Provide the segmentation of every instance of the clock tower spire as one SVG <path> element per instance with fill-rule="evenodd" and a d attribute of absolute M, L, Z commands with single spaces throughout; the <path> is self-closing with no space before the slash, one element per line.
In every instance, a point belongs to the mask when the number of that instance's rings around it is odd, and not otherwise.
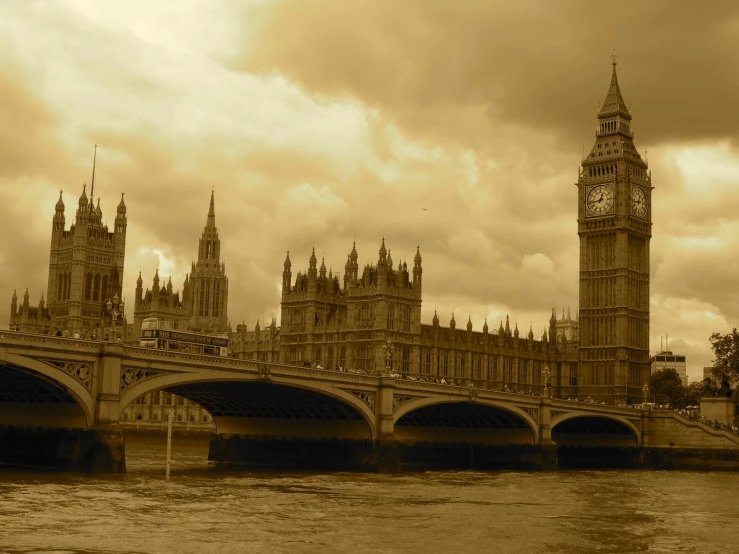
<path fill-rule="evenodd" d="M 649 244 L 651 237 L 651 178 L 647 165 L 634 146 L 631 116 L 620 90 L 614 54 L 610 86 L 597 118 L 595 142 L 591 151 L 582 161 L 578 182 L 578 232 L 580 239 L 580 269 L 579 273 L 580 329 L 578 384 L 580 395 L 613 404 L 636 403 L 642 400 L 641 388 L 649 377 Z"/>

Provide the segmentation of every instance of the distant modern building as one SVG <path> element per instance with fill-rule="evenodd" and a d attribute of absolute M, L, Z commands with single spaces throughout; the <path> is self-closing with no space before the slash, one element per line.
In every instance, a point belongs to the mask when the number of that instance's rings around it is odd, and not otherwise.
<path fill-rule="evenodd" d="M 658 353 L 654 356 L 650 358 L 651 366 L 651 373 L 653 374 L 659 371 L 670 368 L 675 370 L 677 372 L 681 379 L 683 386 L 688 386 L 686 358 L 684 355 L 676 354 L 669 350 L 665 350 Z"/>

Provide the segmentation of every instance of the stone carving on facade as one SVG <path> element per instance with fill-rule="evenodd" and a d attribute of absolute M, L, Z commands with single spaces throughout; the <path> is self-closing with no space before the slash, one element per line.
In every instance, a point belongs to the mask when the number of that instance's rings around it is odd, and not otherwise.
<path fill-rule="evenodd" d="M 558 416 L 563 415 L 568 413 L 569 412 L 560 411 L 556 411 L 552 410 L 550 413 L 550 415 L 552 419 Z"/>
<path fill-rule="evenodd" d="M 523 408 L 524 411 L 529 415 L 536 421 L 538 421 L 538 409 L 532 408 Z"/>
<path fill-rule="evenodd" d="M 163 374 L 163 372 L 141 369 L 128 368 L 122 370 L 121 376 L 120 389 L 121 392 L 134 385 L 150 378 Z"/>
<path fill-rule="evenodd" d="M 399 407 L 409 401 L 419 398 L 415 396 L 411 396 L 403 395 L 401 396 L 394 396 L 393 399 L 393 409 L 394 411 Z"/>
<path fill-rule="evenodd" d="M 48 362 L 55 367 L 74 377 L 78 381 L 89 391 L 91 388 L 92 368 L 91 364 L 84 362 L 52 361 Z"/>
<path fill-rule="evenodd" d="M 639 429 L 640 429 L 641 421 L 639 418 L 627 418 L 629 422 L 630 422 L 636 427 Z"/>
<path fill-rule="evenodd" d="M 375 402 L 375 392 L 357 391 L 353 391 L 349 390 L 351 391 L 347 391 L 361 400 L 372 410 L 374 410 Z"/>

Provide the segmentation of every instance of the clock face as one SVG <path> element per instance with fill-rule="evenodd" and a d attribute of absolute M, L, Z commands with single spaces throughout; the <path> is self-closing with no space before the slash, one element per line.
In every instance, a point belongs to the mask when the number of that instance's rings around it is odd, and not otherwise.
<path fill-rule="evenodd" d="M 646 195 L 643 189 L 638 186 L 632 185 L 631 200 L 632 213 L 638 217 L 645 217 L 647 214 L 647 202 Z"/>
<path fill-rule="evenodd" d="M 609 214 L 613 211 L 614 200 L 613 187 L 609 184 L 602 184 L 592 187 L 588 192 L 586 200 L 586 205 L 589 215 L 597 216 Z"/>

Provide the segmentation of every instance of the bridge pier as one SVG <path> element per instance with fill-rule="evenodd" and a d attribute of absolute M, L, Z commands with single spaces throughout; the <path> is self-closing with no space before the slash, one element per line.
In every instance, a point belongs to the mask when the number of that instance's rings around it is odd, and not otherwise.
<path fill-rule="evenodd" d="M 0 425 L 0 465 L 15 467 L 108 473 L 124 473 L 126 469 L 125 456 L 125 444 L 122 431 L 117 426 L 103 427 L 91 429 Z"/>

